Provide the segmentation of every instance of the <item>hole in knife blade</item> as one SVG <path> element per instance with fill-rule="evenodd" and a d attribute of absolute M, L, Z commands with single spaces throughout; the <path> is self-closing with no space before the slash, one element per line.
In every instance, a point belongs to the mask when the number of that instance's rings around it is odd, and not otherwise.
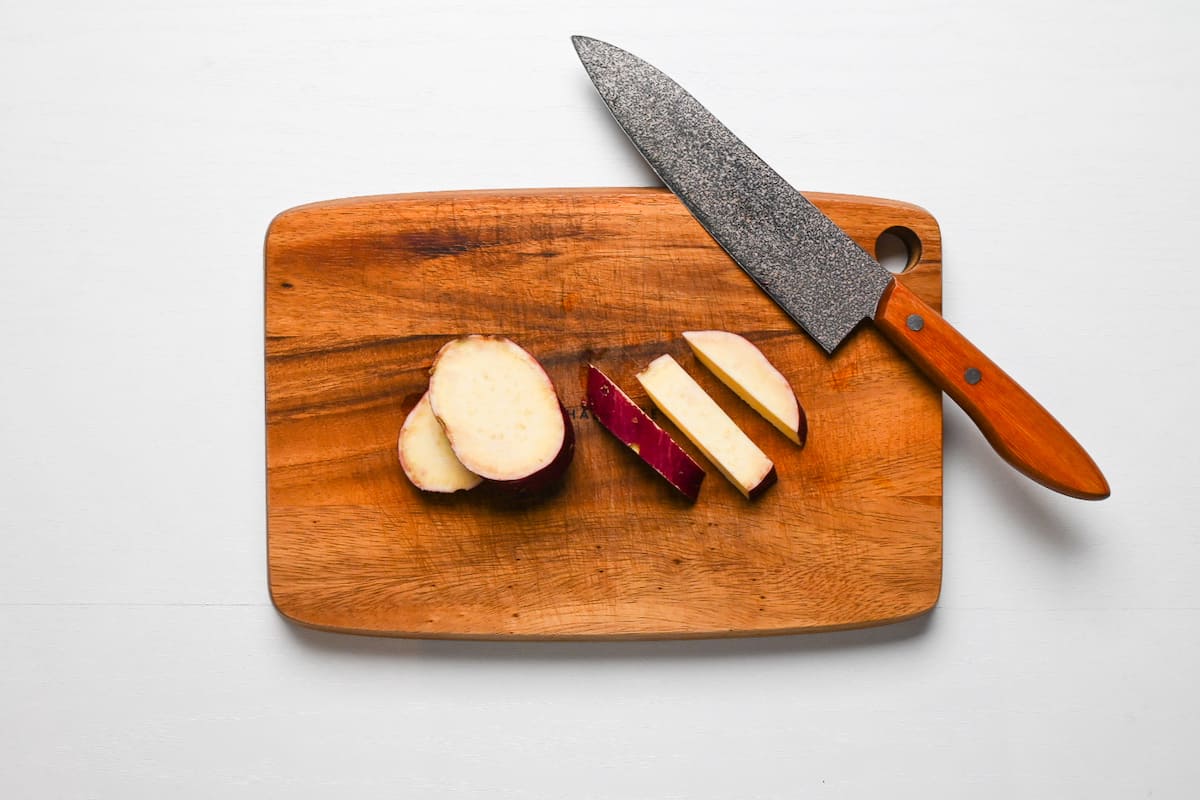
<path fill-rule="evenodd" d="M 875 243 L 875 256 L 878 262 L 892 273 L 901 273 L 911 268 L 919 260 L 921 249 L 920 240 L 912 230 L 901 226 L 893 226 L 880 234 Z"/>

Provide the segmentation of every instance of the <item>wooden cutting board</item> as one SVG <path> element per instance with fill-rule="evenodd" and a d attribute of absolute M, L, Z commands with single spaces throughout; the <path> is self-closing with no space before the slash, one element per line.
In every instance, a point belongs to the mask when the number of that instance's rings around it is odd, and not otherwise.
<path fill-rule="evenodd" d="M 438 193 L 363 198 L 311 204 L 281 213 L 269 227 L 265 251 L 267 460 L 269 585 L 274 604 L 288 619 L 315 628 L 377 635 L 477 638 L 662 638 L 773 634 L 865 626 L 910 618 L 934 607 L 941 586 L 941 395 L 866 324 L 829 359 L 723 252 L 673 196 L 659 189 L 567 189 Z M 469 332 L 509 335 L 544 363 L 574 419 L 578 451 L 563 486 L 550 496 L 514 503 L 484 491 L 438 497 L 414 490 L 399 467 L 396 443 L 402 420 L 424 390 L 432 357 L 449 338 Z M 585 367 L 593 361 L 645 408 L 652 406 L 633 375 L 664 351 L 673 354 L 777 464 L 779 483 L 754 502 L 747 501 L 661 416 L 656 417 L 709 471 L 698 502 L 688 504 L 591 418 L 584 407 Z M 728 329 L 753 340 L 790 380 L 809 416 L 809 444 L 800 450 L 709 375 L 679 336 L 691 329 Z M 892 201 L 828 194 L 807 195 L 869 251 L 883 231 L 897 227 L 914 252 L 901 281 L 940 308 L 941 240 L 935 219 L 917 207 Z"/>

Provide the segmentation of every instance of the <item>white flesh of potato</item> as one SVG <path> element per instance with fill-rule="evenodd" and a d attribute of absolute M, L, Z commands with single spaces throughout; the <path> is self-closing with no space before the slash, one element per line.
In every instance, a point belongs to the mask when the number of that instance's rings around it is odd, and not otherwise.
<path fill-rule="evenodd" d="M 754 497 L 776 481 L 776 473 L 772 462 L 749 438 L 686 371 L 669 355 L 664 354 L 653 361 L 637 377 L 653 401 L 664 413 L 745 496 Z"/>
<path fill-rule="evenodd" d="M 566 444 L 566 420 L 550 378 L 532 356 L 510 340 L 502 337 L 471 335 L 452 340 L 439 351 L 431 371 L 429 395 L 432 409 L 444 430 L 456 457 L 470 471 L 492 481 L 519 482 L 552 465 Z"/>
<path fill-rule="evenodd" d="M 701 362 L 724 383 L 766 419 L 797 444 L 804 444 L 807 425 L 802 410 L 788 381 L 753 343 L 738 334 L 717 330 L 683 332 L 683 336 Z"/>
<path fill-rule="evenodd" d="M 466 469 L 454 455 L 444 431 L 434 415 L 426 392 L 408 415 L 401 429 L 398 443 L 400 463 L 407 477 L 416 487 L 425 491 L 447 493 L 474 488 L 482 482 L 482 478 Z"/>

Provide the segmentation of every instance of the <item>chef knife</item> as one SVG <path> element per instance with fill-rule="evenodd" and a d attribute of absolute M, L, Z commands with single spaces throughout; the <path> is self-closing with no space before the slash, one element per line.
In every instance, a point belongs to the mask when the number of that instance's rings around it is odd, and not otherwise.
<path fill-rule="evenodd" d="M 661 179 L 745 272 L 830 355 L 866 319 L 964 409 L 994 448 L 1009 463 L 1030 478 L 1058 492 L 1082 499 L 1103 499 L 1111 493 L 1106 480 L 1086 451 L 1040 404 L 798 192 L 677 83 L 645 61 L 613 45 L 581 35 L 571 38 L 590 78 L 620 126 Z"/>

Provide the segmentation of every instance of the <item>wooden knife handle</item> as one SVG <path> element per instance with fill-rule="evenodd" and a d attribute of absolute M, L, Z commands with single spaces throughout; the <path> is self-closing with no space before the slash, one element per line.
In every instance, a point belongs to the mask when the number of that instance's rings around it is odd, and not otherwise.
<path fill-rule="evenodd" d="M 997 452 L 1016 469 L 1050 489 L 1078 498 L 1097 501 L 1110 495 L 1108 483 L 1092 459 L 1062 425 L 1013 380 L 930 307 L 896 280 L 885 292 L 876 313 L 875 326 L 968 414 Z"/>

